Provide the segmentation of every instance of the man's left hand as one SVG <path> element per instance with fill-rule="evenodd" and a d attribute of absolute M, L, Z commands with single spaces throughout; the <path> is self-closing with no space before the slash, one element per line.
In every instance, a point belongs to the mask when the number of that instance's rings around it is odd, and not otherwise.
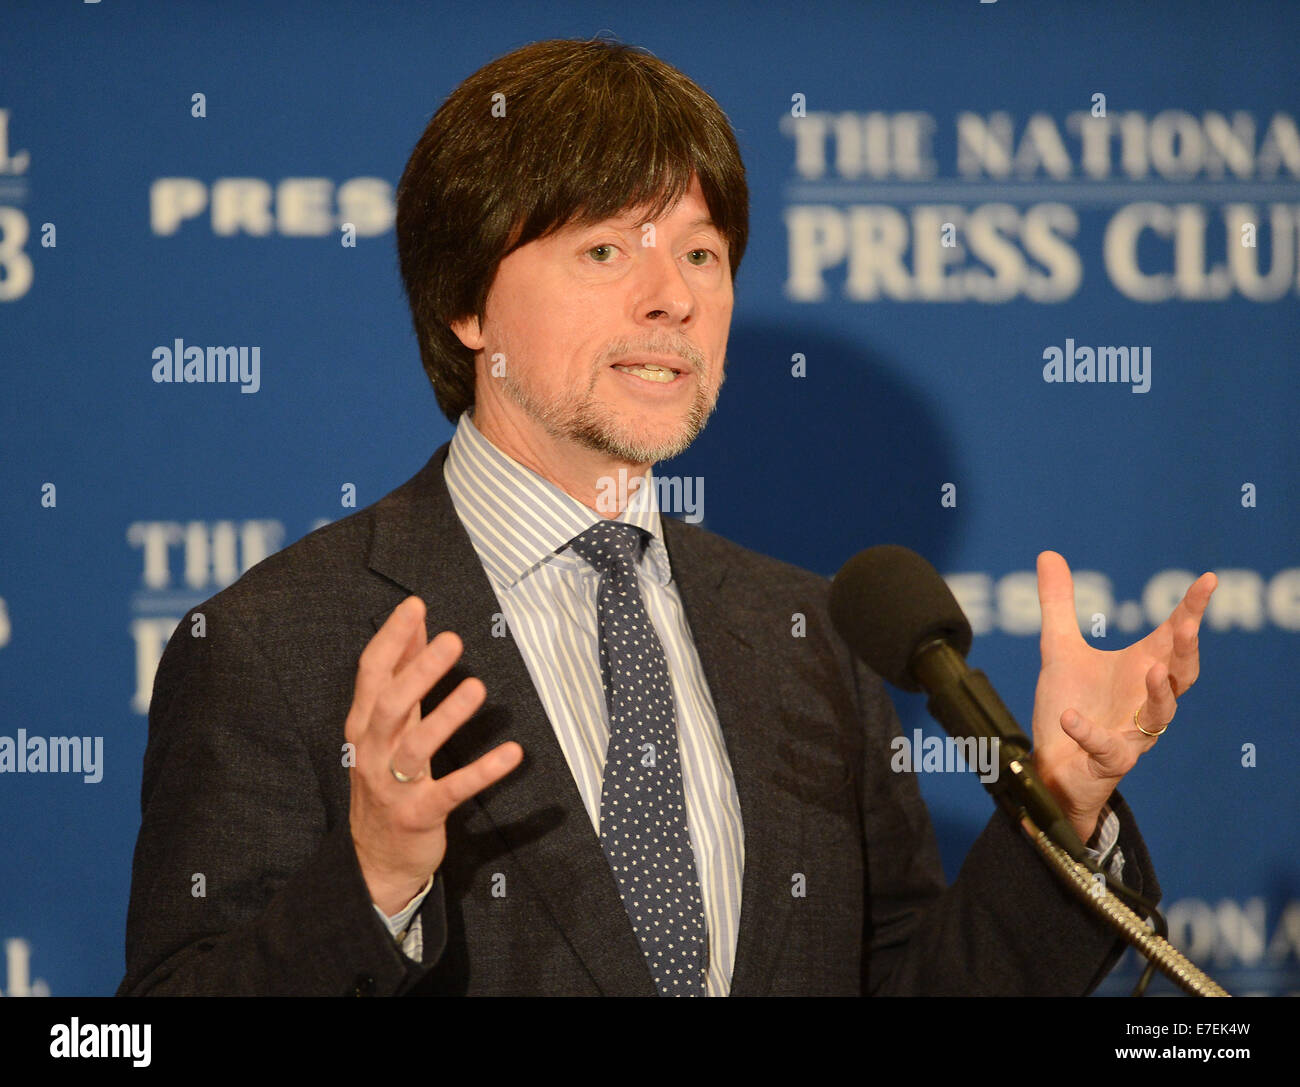
<path fill-rule="evenodd" d="M 1042 778 L 1085 843 L 1093 836 L 1101 811 L 1119 781 L 1157 740 L 1139 730 L 1134 717 L 1148 733 L 1160 733 L 1173 719 L 1179 698 L 1195 683 L 1199 672 L 1198 629 L 1217 580 L 1213 573 L 1206 573 L 1194 582 L 1168 618 L 1143 639 L 1119 651 L 1099 651 L 1085 642 L 1077 620 L 1071 572 L 1063 556 L 1046 550 L 1037 559 L 1038 592 L 1042 615 L 1041 651 L 1042 665 L 1036 689 L 1032 723 L 1036 766 Z"/>

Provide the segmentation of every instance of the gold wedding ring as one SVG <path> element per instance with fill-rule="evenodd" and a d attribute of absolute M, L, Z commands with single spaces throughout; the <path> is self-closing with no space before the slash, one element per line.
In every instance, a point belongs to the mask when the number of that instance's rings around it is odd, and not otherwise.
<path fill-rule="evenodd" d="M 415 782 L 421 780 L 425 775 L 426 771 L 422 770 L 417 775 L 407 775 L 397 770 L 390 759 L 389 769 L 393 777 L 400 783 L 406 784 Z"/>
<path fill-rule="evenodd" d="M 1134 711 L 1133 721 L 1139 731 L 1148 736 L 1155 738 L 1163 734 L 1169 727 L 1169 723 L 1167 723 L 1157 732 L 1151 732 L 1142 727 L 1139 719 L 1140 707 Z"/>

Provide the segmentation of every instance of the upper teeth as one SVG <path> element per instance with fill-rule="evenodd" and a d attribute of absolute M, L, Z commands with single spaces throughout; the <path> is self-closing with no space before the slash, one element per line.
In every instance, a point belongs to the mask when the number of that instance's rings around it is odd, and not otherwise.
<path fill-rule="evenodd" d="M 628 366 L 622 365 L 616 366 L 616 368 L 635 375 L 647 380 L 666 382 L 674 379 L 675 373 L 672 369 L 655 364 L 645 364 Z"/>

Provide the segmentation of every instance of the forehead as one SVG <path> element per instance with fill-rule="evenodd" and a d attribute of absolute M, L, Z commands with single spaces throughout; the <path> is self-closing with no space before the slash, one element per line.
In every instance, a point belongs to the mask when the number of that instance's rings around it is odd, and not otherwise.
<path fill-rule="evenodd" d="M 625 208 L 604 218 L 580 213 L 563 226 L 563 230 L 581 230 L 596 226 L 612 226 L 635 229 L 648 222 L 660 223 L 670 219 L 687 216 L 688 220 L 680 225 L 687 230 L 704 229 L 719 230 L 712 219 L 697 178 L 693 178 L 689 187 L 675 202 L 652 219 L 651 215 L 657 203 L 653 200 Z"/>
<path fill-rule="evenodd" d="M 593 222 L 575 220 L 565 229 L 580 230 L 595 226 L 613 226 L 628 229 L 638 229 L 651 220 L 633 210 L 613 216 L 607 219 Z M 696 216 L 682 225 L 683 230 L 707 229 L 718 230 L 708 213 Z M 653 222 L 661 223 L 672 217 L 673 213 L 671 210 Z"/>

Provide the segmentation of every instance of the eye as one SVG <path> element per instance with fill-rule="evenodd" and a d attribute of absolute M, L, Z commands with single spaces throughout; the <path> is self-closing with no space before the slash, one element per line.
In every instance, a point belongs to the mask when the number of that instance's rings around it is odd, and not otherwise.
<path fill-rule="evenodd" d="M 698 254 L 704 258 L 704 261 L 696 263 L 698 267 L 707 262 L 708 257 L 716 257 L 711 250 L 703 249 L 694 249 L 688 253 L 688 258 L 693 258 Z"/>
<path fill-rule="evenodd" d="M 594 254 L 600 251 L 608 251 L 610 258 L 596 258 L 596 263 L 608 263 L 612 257 L 615 247 L 610 244 L 601 244 L 592 247 L 586 251 L 588 255 Z"/>

